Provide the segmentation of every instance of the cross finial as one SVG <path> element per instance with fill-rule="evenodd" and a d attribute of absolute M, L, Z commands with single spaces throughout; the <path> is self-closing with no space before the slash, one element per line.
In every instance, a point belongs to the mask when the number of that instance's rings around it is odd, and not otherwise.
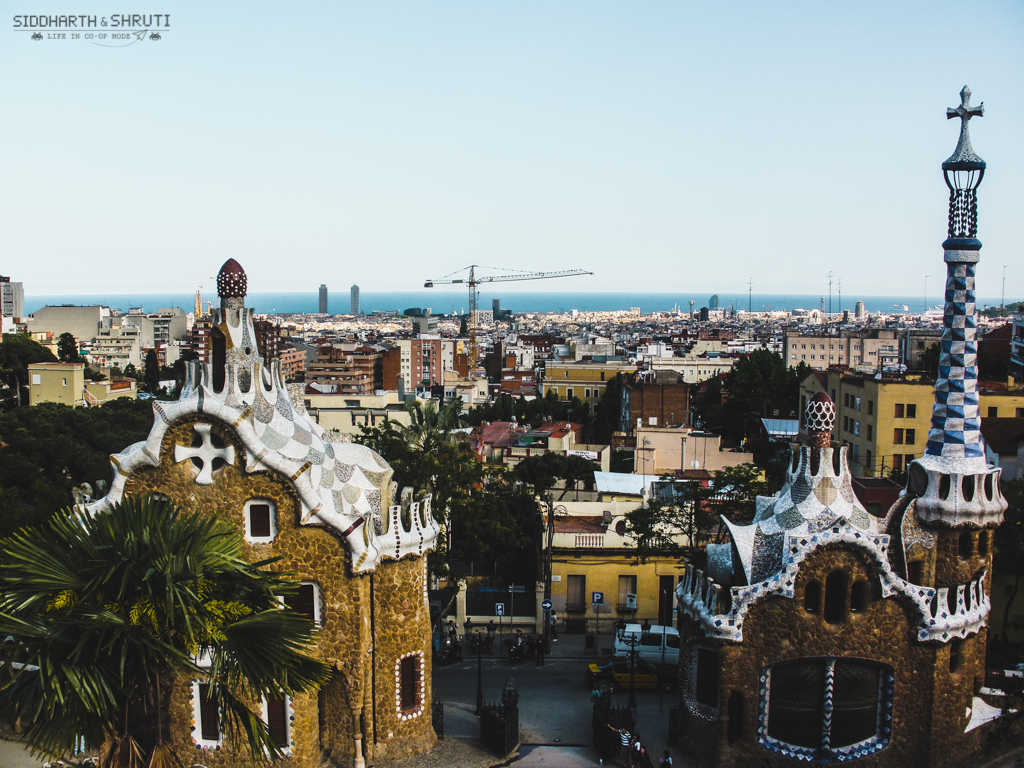
<path fill-rule="evenodd" d="M 961 117 L 961 129 L 957 148 L 953 155 L 943 164 L 943 168 L 952 170 L 977 169 L 983 169 L 985 165 L 983 160 L 975 154 L 971 145 L 968 128 L 969 121 L 973 116 L 984 116 L 984 104 L 982 103 L 975 107 L 970 106 L 971 90 L 965 85 L 961 92 L 961 104 L 956 108 L 947 108 L 947 120 L 956 117 Z"/>
<path fill-rule="evenodd" d="M 966 84 L 960 92 L 961 100 L 961 104 L 956 108 L 947 108 L 947 119 L 951 119 L 955 117 L 960 117 L 962 121 L 964 127 L 970 119 L 975 116 L 984 116 L 984 104 L 983 102 L 976 107 L 970 107 L 970 101 L 971 91 Z"/>

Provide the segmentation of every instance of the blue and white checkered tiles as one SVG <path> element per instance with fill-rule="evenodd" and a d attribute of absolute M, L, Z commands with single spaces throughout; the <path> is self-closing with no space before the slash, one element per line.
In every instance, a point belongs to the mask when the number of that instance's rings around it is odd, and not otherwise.
<path fill-rule="evenodd" d="M 944 326 L 941 343 L 939 369 L 931 429 L 928 437 L 926 454 L 955 458 L 984 457 L 980 430 L 980 416 L 977 382 L 978 378 L 975 303 L 974 287 L 975 279 L 974 265 L 970 263 L 948 263 L 945 296 Z"/>

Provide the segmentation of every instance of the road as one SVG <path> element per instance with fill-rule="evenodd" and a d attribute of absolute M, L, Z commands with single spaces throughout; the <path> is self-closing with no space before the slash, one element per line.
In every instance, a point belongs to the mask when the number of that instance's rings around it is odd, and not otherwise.
<path fill-rule="evenodd" d="M 586 667 L 595 660 L 591 658 L 558 658 L 547 661 L 544 667 L 537 667 L 532 660 L 510 665 L 507 660 L 492 658 L 482 660 L 484 702 L 499 700 L 507 678 L 512 676 L 520 693 L 519 708 L 521 741 L 526 745 L 588 745 L 592 742 L 590 690 L 585 681 Z M 437 698 L 445 703 L 445 729 L 447 735 L 462 737 L 479 737 L 479 720 L 474 714 L 477 685 L 477 662 L 467 658 L 461 663 L 444 667 L 434 666 L 434 691 Z M 637 691 L 639 714 L 638 729 L 650 744 L 660 751 L 667 741 L 668 709 L 678 701 L 678 693 L 665 693 L 663 701 L 658 691 Z M 621 692 L 613 696 L 613 704 L 625 704 L 629 693 Z"/>

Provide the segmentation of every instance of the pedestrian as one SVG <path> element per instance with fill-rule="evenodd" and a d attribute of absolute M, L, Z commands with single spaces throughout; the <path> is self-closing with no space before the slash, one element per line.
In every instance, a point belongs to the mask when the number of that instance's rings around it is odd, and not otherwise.
<path fill-rule="evenodd" d="M 550 624 L 551 638 L 553 642 L 557 642 L 557 616 L 556 612 L 553 608 L 550 614 Z"/>
<path fill-rule="evenodd" d="M 472 633 L 473 629 L 472 619 L 468 615 L 464 623 L 464 636 L 468 636 Z"/>
<path fill-rule="evenodd" d="M 629 731 L 625 728 L 616 728 L 608 723 L 608 728 L 618 733 L 620 741 L 620 756 L 623 760 L 624 767 L 629 768 L 630 752 L 633 738 Z"/>
<path fill-rule="evenodd" d="M 487 635 L 493 636 L 495 632 L 494 620 L 490 618 L 487 628 Z"/>
<path fill-rule="evenodd" d="M 448 635 L 450 643 L 454 646 L 458 644 L 458 638 L 457 629 L 454 620 L 448 619 Z"/>
<path fill-rule="evenodd" d="M 544 666 L 544 636 L 539 634 L 535 649 L 536 663 L 537 666 Z"/>
<path fill-rule="evenodd" d="M 659 768 L 673 768 L 673 764 L 671 756 L 668 750 L 663 750 L 663 756 L 659 762 Z"/>
<path fill-rule="evenodd" d="M 629 768 L 638 768 L 641 763 L 641 757 L 643 753 L 643 748 L 640 739 L 640 735 L 637 731 L 634 735 L 631 746 Z"/>

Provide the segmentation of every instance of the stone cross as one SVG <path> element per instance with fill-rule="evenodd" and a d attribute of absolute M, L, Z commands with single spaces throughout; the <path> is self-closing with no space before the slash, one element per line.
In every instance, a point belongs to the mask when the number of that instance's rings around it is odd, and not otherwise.
<path fill-rule="evenodd" d="M 961 104 L 956 108 L 947 108 L 947 120 L 958 116 L 962 121 L 962 127 L 966 128 L 968 121 L 975 116 L 984 116 L 984 106 L 983 102 L 976 107 L 970 107 L 971 90 L 965 85 L 960 93 L 961 97 Z"/>
<path fill-rule="evenodd" d="M 214 485 L 214 480 L 212 475 L 214 459 L 220 458 L 228 464 L 234 464 L 235 452 L 234 447 L 218 448 L 213 445 L 210 424 L 195 424 L 194 429 L 202 437 L 202 444 L 197 447 L 175 445 L 174 460 L 178 463 L 195 458 L 201 460 L 202 468 L 194 481 L 201 485 Z"/>

